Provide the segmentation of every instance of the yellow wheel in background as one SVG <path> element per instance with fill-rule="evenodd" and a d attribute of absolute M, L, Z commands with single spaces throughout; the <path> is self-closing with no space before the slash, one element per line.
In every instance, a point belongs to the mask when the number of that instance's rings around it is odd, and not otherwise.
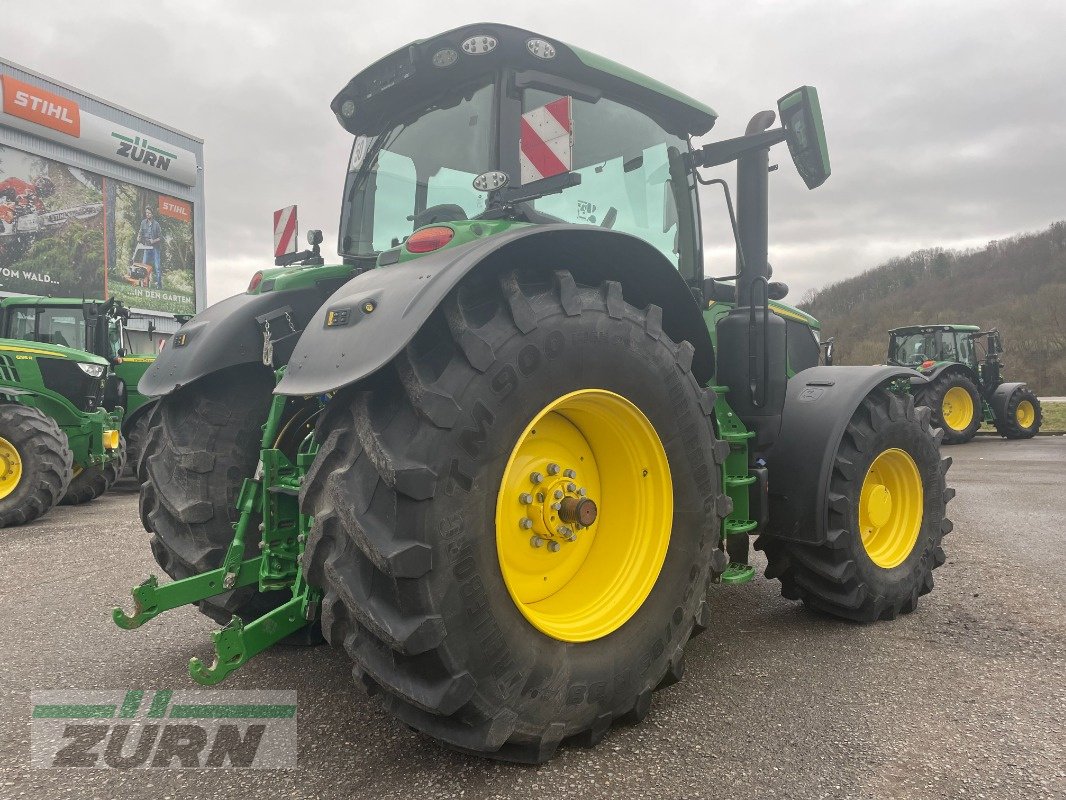
<path fill-rule="evenodd" d="M 942 412 L 945 423 L 955 431 L 965 431 L 973 421 L 975 411 L 972 397 L 965 389 L 959 386 L 954 386 L 945 393 L 942 405 Z"/>
<path fill-rule="evenodd" d="M 15 490 L 21 481 L 23 472 L 22 461 L 18 451 L 12 443 L 5 438 L 0 437 L 0 499 L 7 497 Z"/>
<path fill-rule="evenodd" d="M 1015 418 L 1018 424 L 1021 428 L 1028 429 L 1034 424 L 1036 417 L 1035 409 L 1032 403 L 1028 400 L 1022 400 L 1015 409 Z"/>
<path fill-rule="evenodd" d="M 890 569 L 904 562 L 917 541 L 923 518 L 924 496 L 921 476 L 913 458 L 904 450 L 893 448 L 881 452 L 869 467 L 862 486 L 859 501 L 859 523 L 863 545 L 871 560 L 879 567 Z"/>
<path fill-rule="evenodd" d="M 618 394 L 598 389 L 584 389 L 561 396 L 539 412 L 520 435 L 504 471 L 497 500 L 495 520 L 498 558 L 508 592 L 521 613 L 539 631 L 566 642 L 586 642 L 601 638 L 620 628 L 637 612 L 655 585 L 669 548 L 673 511 L 673 493 L 670 469 L 663 446 L 651 422 L 636 406 Z"/>

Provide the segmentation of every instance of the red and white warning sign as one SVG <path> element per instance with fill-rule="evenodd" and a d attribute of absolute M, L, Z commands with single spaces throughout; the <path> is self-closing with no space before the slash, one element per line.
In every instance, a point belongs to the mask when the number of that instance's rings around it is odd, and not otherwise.
<path fill-rule="evenodd" d="M 297 206 L 293 205 L 275 211 L 273 216 L 274 224 L 274 256 L 279 257 L 297 251 Z"/>
<path fill-rule="evenodd" d="M 524 184 L 571 171 L 572 167 L 573 130 L 571 98 L 567 96 L 522 114 L 520 140 L 521 183 Z"/>

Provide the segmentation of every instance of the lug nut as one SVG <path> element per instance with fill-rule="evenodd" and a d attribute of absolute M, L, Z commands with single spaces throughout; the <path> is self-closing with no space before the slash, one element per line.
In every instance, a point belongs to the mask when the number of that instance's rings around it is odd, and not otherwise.
<path fill-rule="evenodd" d="M 551 475 L 555 475 L 559 473 L 560 469 L 559 465 L 554 463 L 550 463 L 547 468 L 548 474 Z"/>
<path fill-rule="evenodd" d="M 560 548 L 560 544 L 555 541 L 550 541 L 548 544 L 548 550 L 553 553 L 557 552 Z"/>
<path fill-rule="evenodd" d="M 519 499 L 521 503 L 527 505 L 532 504 L 533 498 L 530 493 L 521 493 Z"/>
<path fill-rule="evenodd" d="M 543 503 L 545 500 L 545 494 L 542 492 L 538 492 L 536 498 L 537 502 Z"/>
<path fill-rule="evenodd" d="M 577 488 L 575 484 L 573 483 L 569 483 L 566 488 L 567 488 L 567 491 L 572 492 L 576 492 Z"/>
<path fill-rule="evenodd" d="M 574 531 L 564 526 L 559 526 L 556 531 L 565 539 L 570 542 L 573 542 L 576 538 Z"/>
<path fill-rule="evenodd" d="M 530 529 L 533 525 L 533 520 L 527 517 L 520 519 L 519 525 L 522 529 L 526 530 Z"/>
<path fill-rule="evenodd" d="M 563 498 L 564 494 L 562 490 L 555 490 L 553 494 L 553 495 L 556 500 L 560 500 Z"/>
<path fill-rule="evenodd" d="M 551 505 L 552 510 L 560 511 L 562 506 L 560 502 L 556 502 Z"/>
<path fill-rule="evenodd" d="M 535 535 L 531 537 L 530 542 L 531 547 L 535 548 L 539 548 L 544 544 L 544 540 L 539 536 Z"/>
<path fill-rule="evenodd" d="M 576 478 L 576 472 L 572 469 L 566 469 L 563 473 L 565 477 L 572 479 Z"/>
<path fill-rule="evenodd" d="M 541 483 L 543 479 L 543 475 L 539 472 L 533 472 L 530 477 L 531 482 L 535 484 Z"/>
<path fill-rule="evenodd" d="M 587 495 L 587 491 L 586 488 L 582 487 L 577 490 L 578 494 L 583 497 Z"/>

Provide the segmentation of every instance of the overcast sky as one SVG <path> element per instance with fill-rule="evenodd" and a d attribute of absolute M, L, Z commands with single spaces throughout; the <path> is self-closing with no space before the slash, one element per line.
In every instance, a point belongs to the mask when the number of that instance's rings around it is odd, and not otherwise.
<path fill-rule="evenodd" d="M 771 179 L 770 260 L 796 303 L 805 290 L 860 272 L 894 255 L 929 246 L 967 247 L 1066 218 L 1066 2 L 1037 2 L 737 2 L 657 0 L 598 2 L 314 2 L 38 2 L 7 7 L 0 24 L 1 56 L 205 139 L 208 302 L 242 291 L 254 270 L 271 264 L 271 211 L 298 202 L 302 229 L 323 228 L 329 256 L 335 253 L 340 194 L 350 143 L 327 104 L 353 74 L 401 45 L 468 22 L 496 21 L 528 28 L 610 57 L 678 88 L 716 108 L 721 117 L 710 138 L 739 136 L 751 115 L 801 83 L 819 87 L 834 175 L 817 191 L 807 192 L 781 146 L 773 151 L 782 167 Z M 732 250 L 719 193 L 707 189 L 703 203 L 709 274 L 729 271 Z"/>

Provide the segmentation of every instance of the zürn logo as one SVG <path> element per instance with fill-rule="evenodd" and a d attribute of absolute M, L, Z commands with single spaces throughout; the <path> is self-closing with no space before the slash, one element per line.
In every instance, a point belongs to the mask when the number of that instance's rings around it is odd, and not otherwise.
<path fill-rule="evenodd" d="M 133 161 L 142 163 L 146 166 L 154 167 L 164 172 L 168 170 L 173 160 L 178 159 L 177 155 L 158 148 L 150 144 L 147 138 L 143 138 L 139 136 L 129 137 L 112 131 L 111 136 L 119 140 L 115 154 Z"/>
<path fill-rule="evenodd" d="M 57 691 L 33 692 L 32 726 L 32 761 L 34 767 L 138 769 L 151 768 L 216 768 L 231 767 L 271 769 L 295 767 L 296 711 L 295 692 L 155 691 Z"/>

